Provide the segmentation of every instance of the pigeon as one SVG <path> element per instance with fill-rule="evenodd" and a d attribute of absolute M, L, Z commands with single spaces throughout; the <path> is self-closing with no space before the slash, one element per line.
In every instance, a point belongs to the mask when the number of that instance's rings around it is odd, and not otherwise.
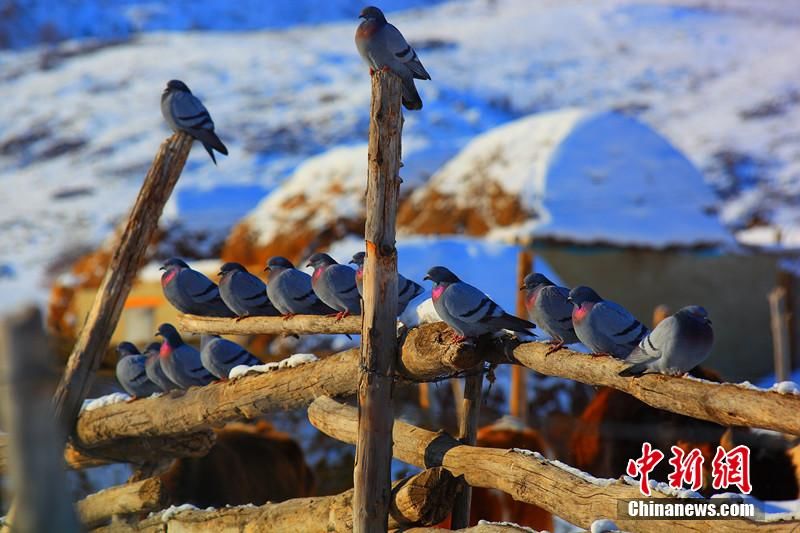
<path fill-rule="evenodd" d="M 362 58 L 370 68 L 370 72 L 386 69 L 400 77 L 403 85 L 402 104 L 409 110 L 422 110 L 423 104 L 415 86 L 414 79 L 431 80 L 430 76 L 423 66 L 416 53 L 396 27 L 388 23 L 382 11 L 378 7 L 371 6 L 363 9 L 358 17 L 364 19 L 358 26 L 355 36 L 355 44 Z"/>
<path fill-rule="evenodd" d="M 203 386 L 213 381 L 215 377 L 205 369 L 202 364 L 199 351 L 193 347 L 184 343 L 178 331 L 171 324 L 165 323 L 160 325 L 156 334 L 164 338 L 159 354 L 162 369 L 168 378 L 182 388 L 187 389 L 193 386 Z"/>
<path fill-rule="evenodd" d="M 629 355 L 634 348 L 648 332 L 648 328 L 641 323 L 627 310 L 615 302 L 604 300 L 591 288 L 584 286 L 579 286 L 571 290 L 569 294 L 569 301 L 573 304 L 572 319 L 573 325 L 578 338 L 582 343 L 596 354 L 606 354 L 619 358 L 624 358 Z"/>
<path fill-rule="evenodd" d="M 265 269 L 268 277 L 267 294 L 275 307 L 287 320 L 297 314 L 309 314 L 316 315 L 335 314 L 336 311 L 323 303 L 313 290 L 311 276 L 295 268 L 289 260 L 283 257 L 277 256 L 269 259 Z"/>
<path fill-rule="evenodd" d="M 220 278 L 219 289 L 223 302 L 237 315 L 237 321 L 250 316 L 278 316 L 278 312 L 271 302 L 267 294 L 267 286 L 263 281 L 254 275 L 249 273 L 243 265 L 233 262 L 228 262 L 221 266 L 219 274 Z"/>
<path fill-rule="evenodd" d="M 228 150 L 214 131 L 214 124 L 207 110 L 200 100 L 192 94 L 186 84 L 178 80 L 170 80 L 162 94 L 161 101 L 161 110 L 164 118 L 171 129 L 176 132 L 182 131 L 201 142 L 216 166 L 217 165 L 213 149 L 228 156 Z"/>
<path fill-rule="evenodd" d="M 530 330 L 536 328 L 533 323 L 507 313 L 480 290 L 460 280 L 454 273 L 441 265 L 430 268 L 424 279 L 433 281 L 432 299 L 435 310 L 442 320 L 456 331 L 452 342 L 459 342 L 469 337 L 476 337 L 503 329 L 530 334 Z"/>
<path fill-rule="evenodd" d="M 579 342 L 572 323 L 572 304 L 568 301 L 569 289 L 557 286 L 545 276 L 539 273 L 531 273 L 525 277 L 524 282 L 520 289 L 525 291 L 525 304 L 529 318 L 552 338 L 552 346 L 547 355 L 560 349 L 566 344 L 571 344 Z"/>
<path fill-rule="evenodd" d="M 164 263 L 161 268 L 164 272 L 161 278 L 162 289 L 167 300 L 178 310 L 183 313 L 202 316 L 231 317 L 236 316 L 223 302 L 216 284 L 203 274 L 190 268 L 184 261 L 176 258 L 171 258 Z"/>
<path fill-rule="evenodd" d="M 163 392 L 167 392 L 180 388 L 168 378 L 162 368 L 159 355 L 160 351 L 161 343 L 157 342 L 153 342 L 145 349 L 144 354 L 147 358 L 145 362 L 146 371 L 148 378 L 160 388 Z"/>
<path fill-rule="evenodd" d="M 397 283 L 398 285 L 398 316 L 404 312 L 409 302 L 424 292 L 424 288 L 417 283 L 406 278 L 398 273 Z M 356 273 L 356 282 L 359 295 L 363 298 L 363 268 L 365 257 L 365 252 L 357 252 L 349 263 L 355 264 L 357 268 Z"/>
<path fill-rule="evenodd" d="M 119 357 L 116 367 L 116 376 L 119 383 L 128 393 L 133 399 L 140 397 L 146 397 L 161 391 L 157 385 L 148 379 L 145 367 L 146 356 L 142 355 L 136 347 L 136 346 L 129 342 L 123 342 L 118 345 L 116 350 Z"/>
<path fill-rule="evenodd" d="M 662 373 L 672 375 L 683 375 L 704 361 L 710 353 L 714 336 L 707 310 L 700 306 L 692 305 L 681 309 L 673 315 L 663 320 L 648 334 L 640 342 L 625 360 L 630 366 L 619 373 L 620 376 L 637 376 L 647 373 Z"/>
<path fill-rule="evenodd" d="M 231 369 L 237 366 L 242 365 L 252 366 L 262 364 L 262 362 L 245 349 L 236 343 L 216 335 L 203 335 L 201 338 L 201 350 L 200 355 L 203 366 L 213 375 L 222 380 L 227 380 Z"/>
<path fill-rule="evenodd" d="M 314 270 L 312 277 L 312 288 L 321 301 L 336 311 L 336 319 L 339 320 L 351 314 L 361 314 L 360 298 L 357 288 L 354 270 L 348 266 L 339 264 L 327 254 L 321 253 L 315 253 L 309 260 L 307 266 L 312 266 Z"/>

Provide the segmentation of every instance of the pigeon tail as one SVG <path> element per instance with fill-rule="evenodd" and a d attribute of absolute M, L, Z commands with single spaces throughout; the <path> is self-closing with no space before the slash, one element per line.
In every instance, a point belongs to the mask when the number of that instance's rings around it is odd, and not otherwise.
<path fill-rule="evenodd" d="M 409 110 L 419 110 L 423 108 L 423 103 L 419 94 L 416 88 L 412 77 L 403 80 L 403 88 L 402 103 L 405 108 Z"/>
<path fill-rule="evenodd" d="M 212 161 L 216 164 L 215 156 L 212 150 L 216 150 L 224 155 L 228 155 L 228 151 L 226 147 L 215 133 L 209 130 L 193 129 L 191 133 L 193 137 L 201 141 L 204 147 L 212 159 Z"/>
<path fill-rule="evenodd" d="M 618 373 L 618 376 L 625 377 L 639 377 L 645 373 L 647 369 L 647 365 L 644 363 L 640 363 L 629 366 Z"/>
<path fill-rule="evenodd" d="M 518 332 L 528 332 L 536 327 L 533 323 L 507 313 L 498 317 L 494 317 L 487 321 L 491 325 L 500 328 Z"/>

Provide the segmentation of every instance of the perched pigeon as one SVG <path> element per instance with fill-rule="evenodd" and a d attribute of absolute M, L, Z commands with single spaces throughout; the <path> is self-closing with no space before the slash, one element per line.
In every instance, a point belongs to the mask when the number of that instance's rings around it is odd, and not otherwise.
<path fill-rule="evenodd" d="M 173 258 L 166 261 L 161 268 L 164 272 L 161 278 L 162 289 L 167 300 L 180 312 L 202 316 L 231 317 L 236 315 L 226 306 L 221 297 L 217 285 L 203 274 L 190 268 L 183 260 Z"/>
<path fill-rule="evenodd" d="M 311 314 L 316 315 L 335 314 L 336 311 L 323 303 L 313 290 L 311 276 L 295 268 L 289 260 L 283 257 L 277 256 L 269 259 L 265 268 L 268 278 L 267 293 L 275 308 L 287 319 L 297 314 Z"/>
<path fill-rule="evenodd" d="M 581 342 L 596 354 L 607 354 L 619 358 L 625 358 L 648 332 L 648 328 L 633 317 L 631 313 L 615 302 L 604 300 L 591 288 L 584 286 L 580 286 L 572 289 L 569 294 L 569 301 L 573 304 L 572 319 L 574 328 L 578 338 Z"/>
<path fill-rule="evenodd" d="M 409 302 L 424 292 L 424 288 L 415 282 L 408 279 L 398 273 L 398 316 L 404 312 Z M 363 292 L 362 288 L 363 282 L 363 271 L 365 256 L 365 252 L 357 252 L 349 263 L 357 265 L 356 276 L 356 280 L 358 292 L 363 298 Z"/>
<path fill-rule="evenodd" d="M 335 317 L 340 320 L 348 315 L 361 313 L 360 300 L 355 278 L 355 272 L 352 268 L 338 263 L 328 255 L 323 253 L 317 253 L 312 255 L 307 266 L 312 266 L 314 270 L 312 277 L 312 288 L 321 301 L 338 312 Z"/>
<path fill-rule="evenodd" d="M 415 86 L 414 79 L 431 80 L 430 76 L 419 59 L 414 49 L 410 46 L 397 28 L 388 22 L 380 9 L 371 5 L 363 9 L 358 17 L 364 19 L 358 27 L 355 36 L 355 42 L 360 55 L 370 68 L 371 73 L 378 70 L 387 69 L 399 76 L 403 84 L 402 104 L 409 110 L 418 110 L 422 108 L 423 104 Z"/>
<path fill-rule="evenodd" d="M 459 342 L 468 337 L 476 337 L 504 329 L 527 333 L 536 326 L 530 322 L 507 313 L 480 290 L 462 281 L 446 267 L 436 266 L 428 271 L 424 279 L 433 281 L 432 299 L 435 310 L 441 319 L 456 331 L 453 342 Z"/>
<path fill-rule="evenodd" d="M 157 385 L 148 379 L 146 372 L 145 365 L 146 357 L 140 353 L 136 346 L 129 342 L 122 342 L 117 347 L 117 353 L 119 357 L 116 367 L 116 377 L 120 384 L 128 393 L 133 398 L 142 397 L 146 397 L 161 391 Z"/>
<path fill-rule="evenodd" d="M 165 323 L 160 325 L 156 334 L 162 336 L 164 340 L 160 349 L 160 360 L 162 369 L 168 378 L 182 388 L 187 389 L 193 386 L 203 386 L 213 381 L 214 377 L 203 367 L 200 356 L 200 352 L 193 347 L 184 343 L 178 331 L 170 324 Z"/>
<path fill-rule="evenodd" d="M 714 337 L 711 322 L 706 311 L 703 307 L 693 305 L 682 308 L 675 314 L 661 321 L 654 330 L 644 337 L 624 361 L 632 365 L 620 372 L 619 376 L 636 376 L 651 372 L 675 375 L 682 375 L 703 362 L 710 353 Z"/>
<path fill-rule="evenodd" d="M 180 388 L 167 377 L 161 366 L 160 356 L 159 358 L 161 343 L 157 342 L 153 342 L 145 349 L 144 354 L 147 358 L 145 364 L 146 371 L 148 378 L 160 388 L 164 392 L 168 392 L 172 390 Z"/>
<path fill-rule="evenodd" d="M 245 349 L 236 343 L 216 335 L 203 335 L 201 338 L 201 360 L 204 367 L 211 373 L 221 380 L 226 380 L 232 368 L 241 365 L 253 366 L 262 364 L 262 362 Z"/>
<path fill-rule="evenodd" d="M 267 294 L 267 286 L 261 279 L 249 273 L 245 267 L 238 263 L 228 262 L 221 266 L 219 274 L 220 278 L 219 289 L 223 302 L 238 316 L 237 321 L 250 316 L 278 316 L 278 312 L 271 302 Z"/>
<path fill-rule="evenodd" d="M 551 337 L 553 346 L 547 353 L 551 353 L 558 350 L 566 344 L 571 344 L 579 342 L 572 323 L 572 304 L 568 301 L 569 289 L 557 286 L 545 276 L 539 273 L 531 273 L 525 277 L 523 286 L 519 289 L 525 291 L 525 305 L 528 311 L 528 317 Z"/>
<path fill-rule="evenodd" d="M 178 80 L 170 80 L 162 94 L 161 101 L 161 109 L 163 117 L 174 132 L 183 131 L 201 142 L 216 166 L 216 161 L 213 149 L 227 156 L 228 152 L 226 147 L 214 132 L 214 124 L 207 110 L 197 97 L 195 97 L 183 82 Z"/>

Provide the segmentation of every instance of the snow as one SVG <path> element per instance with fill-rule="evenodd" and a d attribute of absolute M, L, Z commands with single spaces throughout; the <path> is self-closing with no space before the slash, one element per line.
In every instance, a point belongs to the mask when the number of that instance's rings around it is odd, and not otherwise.
<path fill-rule="evenodd" d="M 231 369 L 229 373 L 229 379 L 234 379 L 250 373 L 264 373 L 279 369 L 290 368 L 294 368 L 301 365 L 317 361 L 318 359 L 314 354 L 308 353 L 298 353 L 277 362 L 273 362 L 261 365 L 255 365 L 251 366 L 243 365 L 239 365 Z"/>
<path fill-rule="evenodd" d="M 0 22 L 0 33 L 12 34 L 12 47 L 37 41 L 45 22 L 52 22 L 58 37 L 126 38 L 137 31 L 209 28 L 223 31 L 152 32 L 116 44 L 79 42 L 0 53 L 0 179 L 9 193 L 0 199 L 0 307 L 14 307 L 31 300 L 44 307 L 50 282 L 69 263 L 64 257 L 99 244 L 131 206 L 147 168 L 167 131 L 157 107 L 164 81 L 180 76 L 206 104 L 232 154 L 215 167 L 196 146 L 167 209 L 162 226 L 178 223 L 221 236 L 252 207 L 255 196 L 272 192 L 310 158 L 330 151 L 356 165 L 356 146 L 367 139 L 369 80 L 352 43 L 356 7 L 343 0 L 308 7 L 308 0 L 253 8 L 252 0 L 236 3 L 207 0 L 198 3 L 127 0 L 123 9 L 113 2 L 83 1 L 80 6 L 40 3 Z M 708 212 L 716 210 L 727 227 L 739 232 L 759 221 L 751 231 L 782 235 L 781 246 L 794 246 L 800 239 L 800 213 L 796 208 L 800 186 L 800 160 L 794 140 L 800 135 L 800 79 L 792 53 L 800 21 L 792 2 L 724 0 L 603 0 L 591 3 L 463 0 L 432 5 L 415 0 L 392 0 L 390 8 L 426 7 L 389 16 L 416 47 L 434 81 L 418 83 L 426 107 L 421 113 L 407 113 L 404 128 L 404 193 L 436 171 L 478 134 L 530 114 L 577 108 L 587 116 L 608 117 L 606 110 L 621 109 L 664 136 L 698 168 L 716 193 Z M 655 204 L 645 197 L 641 209 L 627 199 L 626 220 L 638 220 Z M 539 227 L 554 234 L 578 230 L 586 220 L 580 217 L 566 226 Z M 598 216 L 612 218 L 607 195 L 593 205 Z M 681 237 L 697 238 L 714 231 L 704 225 L 696 236 L 681 226 L 672 229 Z M 241 194 L 223 194 L 219 205 L 208 206 L 216 192 L 239 188 Z M 696 207 L 706 195 L 703 187 L 686 202 Z M 625 226 L 625 236 L 642 238 L 643 231 Z M 355 207 L 351 197 L 343 195 L 343 210 Z M 653 226 L 656 238 L 667 233 Z"/>
<path fill-rule="evenodd" d="M 664 482 L 660 482 L 656 480 L 650 479 L 649 484 L 650 490 L 658 492 L 670 497 L 683 499 L 688 498 L 702 498 L 702 495 L 698 492 L 687 489 L 679 488 L 675 488 Z M 626 475 L 621 477 L 625 483 L 638 487 L 640 485 L 640 481 L 629 476 Z"/>
<path fill-rule="evenodd" d="M 516 523 L 508 521 L 490 521 L 482 519 L 478 521 L 478 526 L 484 525 L 485 526 L 499 526 L 517 529 L 517 530 L 525 532 L 533 533 L 537 533 L 536 530 L 526 526 L 522 526 Z"/>
<path fill-rule="evenodd" d="M 166 509 L 161 512 L 161 522 L 166 523 L 171 519 L 177 514 L 184 511 L 199 510 L 199 508 L 191 504 L 183 504 L 181 505 L 172 505 Z"/>
<path fill-rule="evenodd" d="M 615 531 L 619 530 L 618 526 L 610 519 L 597 519 L 591 524 L 590 529 L 590 533 L 603 533 Z"/>
<path fill-rule="evenodd" d="M 95 399 L 85 399 L 81 411 L 91 411 L 113 404 L 125 402 L 132 398 L 127 394 L 119 392 L 115 392 Z"/>

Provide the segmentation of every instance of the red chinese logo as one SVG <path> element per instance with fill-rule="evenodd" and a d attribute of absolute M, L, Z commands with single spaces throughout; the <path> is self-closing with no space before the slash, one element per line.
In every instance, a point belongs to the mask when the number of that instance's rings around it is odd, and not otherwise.
<path fill-rule="evenodd" d="M 749 472 L 750 464 L 750 449 L 743 444 L 727 451 L 719 445 L 712 462 L 712 485 L 714 489 L 725 489 L 732 485 L 737 486 L 742 493 L 749 494 L 752 489 Z M 703 467 L 705 460 L 701 450 L 697 448 L 686 451 L 678 446 L 671 446 L 672 457 L 668 461 L 673 468 L 672 473 L 668 475 L 669 486 L 680 489 L 687 485 L 694 491 L 703 488 Z M 639 476 L 640 492 L 646 496 L 650 496 L 649 475 L 665 456 L 659 449 L 653 449 L 649 442 L 643 442 L 642 447 L 642 455 L 637 459 L 629 459 L 626 470 L 627 474 L 632 477 Z"/>
<path fill-rule="evenodd" d="M 749 470 L 750 460 L 750 451 L 748 447 L 744 445 L 739 445 L 726 452 L 724 448 L 718 445 L 717 450 L 712 462 L 712 473 L 713 481 L 712 485 L 714 489 L 720 489 L 729 487 L 731 485 L 736 485 L 742 493 L 749 494 L 752 489 L 750 482 Z"/>
<path fill-rule="evenodd" d="M 653 449 L 649 442 L 642 443 L 642 455 L 639 459 L 633 460 L 629 460 L 626 469 L 628 475 L 632 477 L 640 474 L 640 491 L 646 496 L 650 496 L 649 477 L 650 473 L 664 457 L 664 453 L 659 450 Z"/>

